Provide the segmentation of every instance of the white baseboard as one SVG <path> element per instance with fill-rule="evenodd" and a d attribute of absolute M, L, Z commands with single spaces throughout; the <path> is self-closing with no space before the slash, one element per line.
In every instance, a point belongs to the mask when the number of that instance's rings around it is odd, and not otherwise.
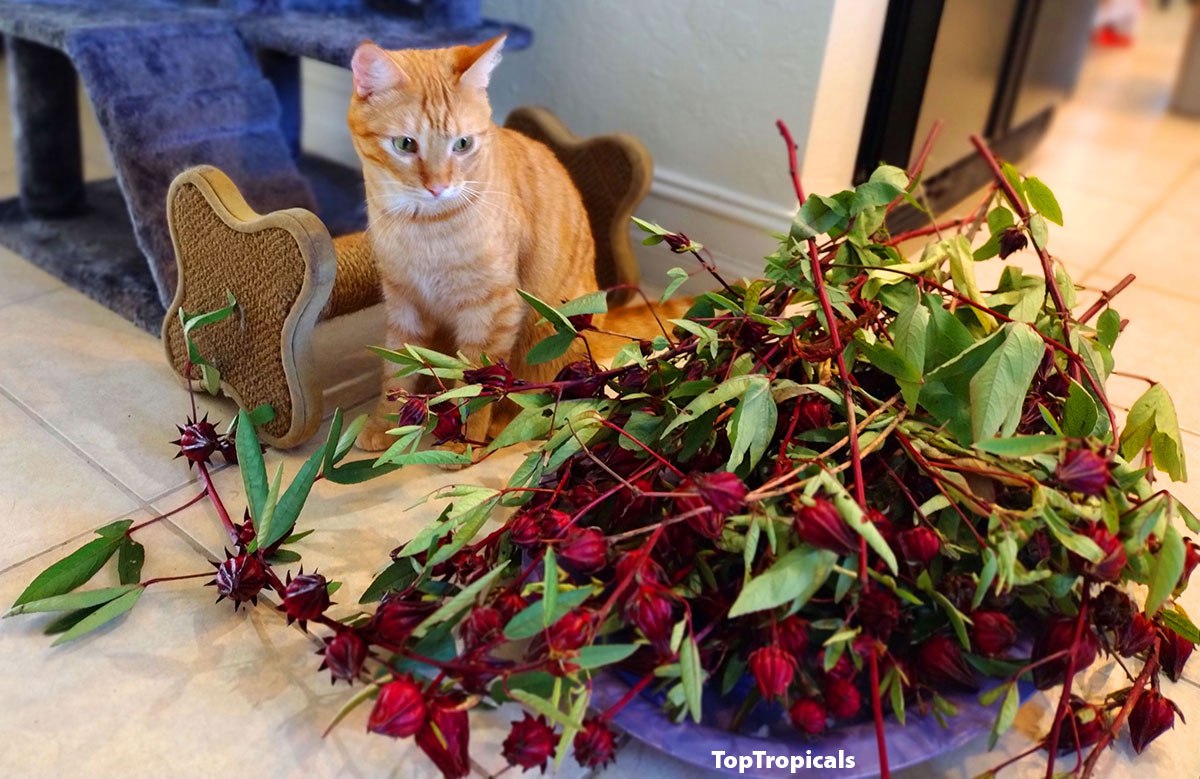
<path fill-rule="evenodd" d="M 637 211 L 638 216 L 674 231 L 682 232 L 709 248 L 719 269 L 732 278 L 757 278 L 762 275 L 763 257 L 775 250 L 778 240 L 771 234 L 786 232 L 794 215 L 794 211 L 711 182 L 703 181 L 669 169 L 657 168 L 651 190 Z M 696 265 L 694 258 L 673 254 L 663 245 L 639 246 L 645 234 L 633 227 L 644 282 L 650 287 L 663 287 L 667 282 L 666 270 L 679 266 L 691 271 Z M 705 274 L 696 278 L 693 291 L 711 288 L 714 282 Z"/>

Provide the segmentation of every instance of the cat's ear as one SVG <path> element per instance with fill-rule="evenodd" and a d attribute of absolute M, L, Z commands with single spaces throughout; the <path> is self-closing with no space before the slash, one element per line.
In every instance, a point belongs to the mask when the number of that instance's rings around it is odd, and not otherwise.
<path fill-rule="evenodd" d="M 501 52 L 507 35 L 501 35 L 490 40 L 472 47 L 464 47 L 460 49 L 458 65 L 461 73 L 460 78 L 460 83 L 467 86 L 480 89 L 486 89 L 492 72 L 501 60 Z"/>
<path fill-rule="evenodd" d="M 365 99 L 378 92 L 403 86 L 409 79 L 392 57 L 384 49 L 367 40 L 357 48 L 351 61 L 355 91 L 358 96 Z"/>

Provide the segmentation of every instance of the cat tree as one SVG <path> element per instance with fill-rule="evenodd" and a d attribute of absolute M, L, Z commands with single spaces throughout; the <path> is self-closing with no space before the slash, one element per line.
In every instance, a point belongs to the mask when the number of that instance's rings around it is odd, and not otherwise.
<path fill-rule="evenodd" d="M 379 303 L 380 288 L 369 240 L 361 231 L 334 237 L 320 219 L 307 209 L 292 208 L 261 214 L 250 207 L 230 178 L 213 166 L 201 166 L 182 173 L 171 186 L 167 206 L 178 269 L 178 291 L 163 323 L 162 337 L 168 361 L 182 381 L 196 381 L 200 375 L 189 363 L 178 311 L 193 315 L 223 308 L 230 292 L 238 303 L 235 315 L 197 331 L 193 338 L 201 354 L 220 371 L 222 390 L 247 410 L 269 403 L 275 417 L 259 428 L 260 436 L 279 449 L 300 445 L 316 432 L 324 414 L 323 392 L 314 358 L 313 339 L 315 329 Z M 609 304 L 623 302 L 640 275 L 630 236 L 630 217 L 649 189 L 653 167 L 648 152 L 637 138 L 621 134 L 579 139 L 546 109 L 522 108 L 511 113 L 505 125 L 548 145 L 567 169 L 582 196 L 596 247 L 596 277 L 602 288 L 613 288 Z M 371 371 L 374 392 L 378 390 L 377 371 Z"/>
<path fill-rule="evenodd" d="M 0 241 L 149 329 L 156 327 L 176 288 L 176 265 L 165 214 L 167 191 L 175 175 L 197 164 L 215 165 L 229 175 L 253 207 L 264 212 L 297 207 L 317 213 L 334 235 L 362 228 L 365 218 L 359 173 L 300 153 L 300 57 L 347 66 L 356 45 L 368 37 L 388 48 L 433 47 L 479 42 L 507 32 L 507 49 L 525 48 L 532 38 L 525 28 L 483 19 L 479 0 L 6 0 L 0 15 L 13 87 L 11 95 L 20 198 L 0 205 Z M 117 173 L 115 182 L 84 183 L 77 99 L 77 77 L 94 108 Z"/>

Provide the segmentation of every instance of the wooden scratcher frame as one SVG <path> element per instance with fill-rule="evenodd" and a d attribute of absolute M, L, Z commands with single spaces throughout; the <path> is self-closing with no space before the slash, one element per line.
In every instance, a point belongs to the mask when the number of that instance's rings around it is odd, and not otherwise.
<path fill-rule="evenodd" d="M 275 409 L 275 418 L 260 428 L 260 437 L 277 448 L 294 448 L 309 439 L 320 426 L 325 411 L 312 350 L 313 331 L 323 322 L 376 305 L 382 299 L 368 239 L 360 232 L 332 239 L 321 220 L 308 210 L 296 208 L 260 214 L 251 209 L 229 177 L 212 166 L 200 166 L 181 173 L 172 184 L 167 199 L 168 221 L 178 269 L 176 294 L 163 322 L 162 337 L 168 363 L 184 384 L 198 380 L 198 373 L 188 362 L 179 310 L 192 315 L 222 308 L 231 292 L 239 303 L 235 315 L 192 333 L 199 351 L 220 371 L 222 391 L 247 410 L 267 402 Z M 615 305 L 626 300 L 639 279 L 638 264 L 630 238 L 629 219 L 650 188 L 653 161 L 638 139 L 624 134 L 579 138 L 545 108 L 525 107 L 511 113 L 505 125 L 549 146 L 571 175 L 582 195 L 597 248 L 597 277 L 602 288 L 613 288 L 609 301 Z"/>

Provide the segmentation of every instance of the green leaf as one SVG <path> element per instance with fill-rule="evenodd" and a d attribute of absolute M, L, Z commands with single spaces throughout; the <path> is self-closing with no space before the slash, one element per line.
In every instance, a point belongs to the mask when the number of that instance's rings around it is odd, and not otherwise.
<path fill-rule="evenodd" d="M 256 536 L 248 545 L 248 551 L 253 552 L 259 548 L 260 540 L 270 532 L 273 517 L 277 504 L 282 481 L 283 463 L 280 462 L 271 481 L 264 504 L 264 509 L 256 524 Z"/>
<path fill-rule="evenodd" d="M 135 588 L 100 607 L 62 634 L 53 642 L 52 646 L 56 646 L 83 636 L 105 625 L 124 614 L 133 608 L 145 590 L 145 586 L 136 586 Z"/>
<path fill-rule="evenodd" d="M 1048 244 L 1049 229 L 1045 218 L 1039 214 L 1035 214 L 1029 218 L 1029 231 L 1035 245 L 1039 248 L 1046 249 Z"/>
<path fill-rule="evenodd" d="M 906 407 L 915 408 L 918 402 L 924 371 L 930 316 L 929 310 L 922 305 L 914 305 L 907 308 L 896 317 L 891 329 L 895 352 L 908 366 L 913 366 L 918 374 L 916 380 L 896 375 Z"/>
<path fill-rule="evenodd" d="M 242 476 L 246 495 L 256 532 L 262 533 L 258 524 L 263 516 L 268 492 L 267 478 L 261 447 L 252 424 L 244 409 L 239 409 L 235 439 L 235 446 L 238 459 L 238 466 Z"/>
<path fill-rule="evenodd" d="M 1018 684 L 1009 683 L 1000 711 L 994 723 L 989 736 L 989 749 L 993 748 L 1001 735 L 1008 731 L 1012 725 L 1020 705 Z"/>
<path fill-rule="evenodd" d="M 337 712 L 325 728 L 323 735 L 328 735 L 341 721 L 366 700 L 374 698 L 378 695 L 380 685 L 376 681 L 366 685 L 352 696 Z"/>
<path fill-rule="evenodd" d="M 825 233 L 846 223 L 849 217 L 848 212 L 834 199 L 816 195 L 809 195 L 797 213 L 790 230 L 790 237 L 795 240 L 802 241 Z"/>
<path fill-rule="evenodd" d="M 1042 511 L 1042 517 L 1047 527 L 1060 543 L 1069 550 L 1091 562 L 1096 563 L 1103 559 L 1104 553 L 1092 539 L 1074 532 L 1060 516 L 1049 506 L 1043 506 Z"/>
<path fill-rule="evenodd" d="M 1017 195 L 1021 205 L 1028 207 L 1029 203 L 1025 192 L 1020 173 L 1010 163 L 1001 162 L 1001 170 L 1003 175 Z"/>
<path fill-rule="evenodd" d="M 504 636 L 511 641 L 529 638 L 541 632 L 544 627 L 552 626 L 567 613 L 581 604 L 595 593 L 590 586 L 576 589 L 558 592 L 554 610 L 547 619 L 543 617 L 545 605 L 543 600 L 538 600 L 513 616 L 504 629 Z"/>
<path fill-rule="evenodd" d="M 1019 423 L 1025 399 L 1030 385 L 1045 352 L 1045 344 L 1030 326 L 1019 323 L 1010 323 L 1003 328 L 1008 331 L 1005 339 L 970 380 L 971 424 L 973 440 L 977 441 L 993 437 L 999 432 L 1004 436 L 1012 435 Z"/>
<path fill-rule="evenodd" d="M 63 633 L 70 629 L 92 613 L 101 608 L 103 604 L 95 606 L 63 613 L 44 627 L 43 632 L 46 635 L 55 635 Z"/>
<path fill-rule="evenodd" d="M 447 401 L 465 398 L 473 398 L 478 396 L 483 392 L 484 386 L 476 384 L 466 384 L 449 389 L 429 399 L 427 405 L 431 407 Z"/>
<path fill-rule="evenodd" d="M 393 454 L 389 454 L 382 464 L 393 464 L 398 466 L 413 465 L 434 465 L 438 466 L 459 465 L 470 465 L 473 457 L 467 453 L 460 453 L 442 449 L 434 449 L 432 450 L 420 450 L 412 452 L 404 452 L 400 451 Z"/>
<path fill-rule="evenodd" d="M 905 724 L 905 715 L 904 686 L 899 676 L 895 666 L 894 665 L 887 675 L 891 677 L 890 692 L 890 700 L 892 707 L 894 713 L 903 728 Z"/>
<path fill-rule="evenodd" d="M 29 613 L 39 613 L 83 609 L 107 603 L 135 589 L 141 588 L 137 583 L 122 586 L 68 593 L 31 601 L 13 607 L 4 615 L 6 617 Z"/>
<path fill-rule="evenodd" d="M 1107 308 L 1097 317 L 1096 328 L 1098 341 L 1111 350 L 1120 334 L 1120 324 L 1121 318 L 1118 312 L 1111 308 Z"/>
<path fill-rule="evenodd" d="M 376 466 L 375 459 L 363 459 L 352 461 L 325 472 L 324 478 L 332 483 L 345 485 L 362 483 L 388 474 L 398 469 L 400 466 L 394 465 Z"/>
<path fill-rule="evenodd" d="M 393 562 L 377 576 L 363 593 L 358 602 L 362 604 L 377 602 L 388 592 L 400 590 L 412 583 L 417 578 L 418 572 L 409 559 L 403 558 Z"/>
<path fill-rule="evenodd" d="M 118 573 L 120 582 L 124 585 L 135 584 L 140 581 L 142 569 L 145 558 L 145 549 L 143 545 L 127 536 L 119 547 L 118 562 Z"/>
<path fill-rule="evenodd" d="M 1063 217 L 1061 209 L 1053 193 L 1040 179 L 1031 176 L 1026 178 L 1024 182 L 1026 195 L 1032 208 L 1049 220 L 1060 226 L 1063 226 Z"/>
<path fill-rule="evenodd" d="M 577 656 L 572 662 L 585 670 L 589 670 L 623 661 L 640 647 L 636 644 L 598 644 L 581 648 Z"/>
<path fill-rule="evenodd" d="M 509 561 L 505 561 L 461 590 L 451 598 L 442 603 L 440 607 L 422 621 L 414 630 L 412 635 L 417 638 L 421 638 L 434 626 L 451 619 L 470 606 L 482 591 L 486 589 L 507 567 Z"/>
<path fill-rule="evenodd" d="M 517 289 L 518 294 L 560 334 L 576 334 L 576 330 L 565 315 L 527 291 Z"/>
<path fill-rule="evenodd" d="M 1182 439 L 1173 402 L 1162 385 L 1154 384 L 1132 406 L 1127 417 L 1126 424 L 1120 435 L 1120 448 L 1122 456 L 1130 461 L 1148 445 L 1151 449 L 1155 466 L 1167 474 L 1174 481 L 1186 481 L 1187 473 Z"/>
<path fill-rule="evenodd" d="M 683 269 L 678 267 L 674 267 L 668 270 L 667 275 L 671 280 L 664 290 L 660 299 L 660 303 L 665 303 L 679 288 L 683 284 L 689 279 L 689 274 Z M 636 348 L 637 344 L 630 344 Z"/>
<path fill-rule="evenodd" d="M 830 476 L 822 480 L 831 493 L 834 505 L 843 519 L 860 535 L 866 539 L 867 543 L 887 565 L 893 574 L 898 574 L 898 563 L 893 551 L 874 524 L 867 520 L 861 507 L 851 496 L 844 486 Z"/>
<path fill-rule="evenodd" d="M 568 351 L 577 336 L 572 332 L 558 332 L 536 343 L 529 351 L 526 356 L 526 363 L 530 365 L 537 365 L 545 363 L 560 357 Z"/>
<path fill-rule="evenodd" d="M 558 569 L 556 555 L 553 548 L 547 548 L 544 558 L 543 595 L 542 603 L 543 607 L 543 628 L 549 628 L 549 618 L 556 610 L 558 591 Z"/>
<path fill-rule="evenodd" d="M 1162 538 L 1162 545 L 1153 567 L 1153 572 L 1146 599 L 1145 612 L 1148 617 L 1153 617 L 1175 588 L 1183 571 L 1186 557 L 1186 549 L 1182 538 L 1173 525 L 1168 524 Z"/>
<path fill-rule="evenodd" d="M 509 692 L 511 697 L 530 709 L 535 713 L 545 716 L 550 720 L 566 727 L 578 729 L 582 729 L 582 718 L 575 719 L 552 704 L 547 700 L 522 689 L 514 689 Z"/>
<path fill-rule="evenodd" d="M 878 166 L 872 173 L 868 180 L 871 183 L 887 184 L 896 190 L 898 195 L 909 187 L 909 176 L 905 170 L 896 166 L 884 164 Z M 876 205 L 884 205 L 896 196 L 894 195 L 889 200 Z"/>
<path fill-rule="evenodd" d="M 1063 430 L 1066 435 L 1071 437 L 1080 438 L 1091 435 L 1099 419 L 1100 412 L 1090 393 L 1078 382 L 1071 380 L 1067 400 L 1064 406 L 1063 417 Z"/>
<path fill-rule="evenodd" d="M 1004 206 L 998 206 L 989 211 L 987 217 L 987 221 L 990 233 L 994 235 L 1015 224 L 1013 212 Z"/>
<path fill-rule="evenodd" d="M 976 304 L 984 305 L 985 301 L 976 281 L 974 266 L 975 262 L 969 243 L 964 235 L 942 241 L 950 260 L 950 272 L 955 289 Z M 970 306 L 971 312 L 981 324 L 985 332 L 993 332 L 997 326 L 995 318 L 990 314 L 974 306 Z"/>
<path fill-rule="evenodd" d="M 494 498 L 455 518 L 457 527 L 450 542 L 438 548 L 430 558 L 426 567 L 435 566 L 450 559 L 477 535 L 490 516 L 493 510 L 499 502 L 499 498 Z"/>
<path fill-rule="evenodd" d="M 1064 444 L 1065 438 L 1060 435 L 1023 435 L 1011 437 L 992 438 L 977 442 L 972 446 L 981 451 L 1005 457 L 1026 457 L 1040 454 L 1060 448 Z"/>
<path fill-rule="evenodd" d="M 30 583 L 15 602 L 15 606 L 70 592 L 90 580 L 117 551 L 124 538 L 123 531 L 132 525 L 132 520 L 123 520 L 118 524 L 123 524 L 122 535 L 102 535 L 47 568 Z M 110 530 L 114 525 L 101 530 Z"/>
<path fill-rule="evenodd" d="M 694 721 L 700 723 L 702 714 L 702 693 L 705 674 L 700 662 L 700 652 L 694 636 L 689 634 L 682 644 L 679 651 L 679 661 L 684 699 Z"/>
<path fill-rule="evenodd" d="M 598 314 L 607 312 L 607 291 L 601 290 L 583 295 L 557 307 L 558 312 L 566 317 L 590 314 Z"/>
<path fill-rule="evenodd" d="M 768 609 L 787 603 L 792 603 L 794 607 L 801 607 L 819 590 L 832 572 L 837 556 L 833 552 L 806 547 L 800 547 L 790 551 L 775 561 L 766 571 L 750 580 L 742 589 L 729 612 L 729 618 Z"/>
<path fill-rule="evenodd" d="M 1177 609 L 1162 610 L 1159 616 L 1164 625 L 1194 645 L 1200 643 L 1200 630 L 1187 616 Z"/>
<path fill-rule="evenodd" d="M 663 431 L 661 435 L 665 437 L 677 428 L 695 420 L 708 411 L 722 404 L 739 397 L 751 386 L 762 378 L 761 376 L 746 375 L 732 378 L 718 385 L 712 389 L 698 396 L 681 411 Z"/>
<path fill-rule="evenodd" d="M 730 420 L 728 431 L 731 442 L 731 453 L 726 470 L 747 473 L 756 466 L 763 456 L 775 433 L 777 422 L 777 408 L 771 394 L 771 381 L 765 376 L 755 375 L 750 377 L 752 382 L 746 390 Z"/>
<path fill-rule="evenodd" d="M 638 228 L 647 233 L 660 236 L 668 234 L 668 231 L 656 223 L 646 221 L 634 216 L 632 220 Z"/>
<path fill-rule="evenodd" d="M 876 367 L 900 381 L 919 386 L 922 379 L 922 372 L 918 366 L 909 362 L 893 348 L 881 342 L 869 342 L 861 330 L 856 335 L 855 342 L 863 356 Z"/>
<path fill-rule="evenodd" d="M 977 343 L 968 329 L 950 312 L 945 309 L 941 299 L 932 295 L 926 295 L 923 304 L 930 312 L 930 325 L 927 332 L 925 370 L 931 372 L 951 362 Z"/>

